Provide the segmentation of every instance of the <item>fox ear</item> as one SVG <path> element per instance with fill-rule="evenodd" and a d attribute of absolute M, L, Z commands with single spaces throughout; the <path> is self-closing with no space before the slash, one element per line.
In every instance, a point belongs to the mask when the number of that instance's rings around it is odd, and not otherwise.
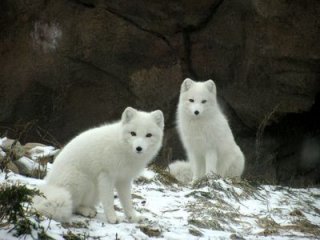
<path fill-rule="evenodd" d="M 186 78 L 183 82 L 181 86 L 181 92 L 185 92 L 189 90 L 191 87 L 194 81 L 189 78 Z"/>
<path fill-rule="evenodd" d="M 205 84 L 208 90 L 213 93 L 216 94 L 216 86 L 213 80 L 210 79 L 206 81 Z"/>
<path fill-rule="evenodd" d="M 164 128 L 164 118 L 163 114 L 161 110 L 158 110 L 151 112 L 151 114 L 155 121 L 158 126 L 162 129 Z"/>
<path fill-rule="evenodd" d="M 122 114 L 122 115 L 121 119 L 122 123 L 126 123 L 130 122 L 133 118 L 137 111 L 136 109 L 135 111 L 135 109 L 131 107 L 127 107 Z"/>

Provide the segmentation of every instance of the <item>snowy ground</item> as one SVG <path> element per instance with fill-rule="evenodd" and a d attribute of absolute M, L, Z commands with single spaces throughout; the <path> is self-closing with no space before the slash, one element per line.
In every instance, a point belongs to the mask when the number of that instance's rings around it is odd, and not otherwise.
<path fill-rule="evenodd" d="M 296 189 L 278 186 L 256 185 L 243 181 L 219 178 L 215 176 L 211 176 L 193 185 L 182 185 L 168 181 L 165 175 L 155 173 L 150 170 L 146 170 L 141 177 L 136 180 L 133 186 L 133 197 L 134 205 L 138 212 L 146 218 L 144 222 L 137 224 L 129 223 L 125 221 L 119 224 L 106 224 L 102 207 L 98 205 L 98 215 L 93 219 L 74 215 L 71 223 L 64 224 L 43 218 L 40 223 L 47 230 L 47 234 L 55 239 L 66 239 L 62 236 L 72 233 L 80 237 L 72 239 L 119 239 L 123 240 L 136 239 L 228 239 L 319 239 L 320 233 L 320 188 Z M 0 173 L 0 183 L 8 182 L 13 183 L 19 182 L 33 187 L 39 184 L 43 181 L 25 177 L 10 172 L 5 180 L 5 173 Z M 13 235 L 14 231 L 8 232 L 13 226 L 0 227 L 0 238 L 5 240 L 16 239 Z M 124 217 L 118 199 L 116 198 L 116 207 L 118 215 Z M 21 239 L 37 239 L 29 235 Z"/>
<path fill-rule="evenodd" d="M 176 184 L 165 185 L 161 179 L 163 177 L 149 170 L 134 184 L 133 193 L 134 203 L 136 208 L 146 219 L 142 224 L 133 224 L 125 222 L 114 225 L 105 223 L 102 207 L 98 207 L 98 214 L 93 220 L 79 216 L 74 216 L 71 224 L 61 224 L 52 220 L 43 220 L 42 225 L 47 229 L 47 233 L 55 239 L 63 239 L 62 235 L 70 231 L 86 239 L 148 239 L 152 238 L 163 239 L 280 239 L 316 239 L 320 234 L 320 189 L 295 189 L 276 186 L 264 186 L 254 187 L 245 182 L 234 182 L 213 177 L 204 180 L 194 186 L 180 186 Z M 6 181 L 3 174 L 0 175 L 0 183 L 5 181 L 13 183 L 20 182 L 32 186 L 38 185 L 41 181 L 10 173 Z M 0 239 L 16 239 L 8 230 L 13 226 L 8 226 L 0 230 Z M 123 216 L 118 200 L 116 198 L 116 206 L 119 215 Z M 33 239 L 28 236 L 24 239 Z"/>

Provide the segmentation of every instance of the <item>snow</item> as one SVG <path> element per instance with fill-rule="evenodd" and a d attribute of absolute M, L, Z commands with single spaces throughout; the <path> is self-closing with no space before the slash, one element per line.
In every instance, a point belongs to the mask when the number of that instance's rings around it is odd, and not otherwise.
<path fill-rule="evenodd" d="M 6 153 L 0 148 L 0 155 L 3 157 L 7 156 L 6 155 Z M 3 142 L 4 141 L 8 138 L 5 137 L 4 138 L 0 138 L 0 147 L 2 146 Z"/>
<path fill-rule="evenodd" d="M 45 170 L 45 166 L 43 166 L 36 162 L 24 156 L 22 157 L 17 160 L 16 159 L 16 163 L 20 163 L 27 168 L 30 172 L 36 169 L 40 169 L 39 170 L 43 171 Z"/>
<path fill-rule="evenodd" d="M 2 146 L 3 141 L 7 140 L 7 138 L 5 136 L 4 138 L 0 138 L 0 146 Z"/>
<path fill-rule="evenodd" d="M 0 155 L 3 157 L 7 156 L 5 155 L 7 154 L 3 151 L 2 150 L 1 148 L 0 151 Z"/>
<path fill-rule="evenodd" d="M 135 208 L 144 219 L 141 223 L 130 223 L 126 221 L 118 199 L 115 194 L 115 204 L 118 216 L 124 220 L 118 224 L 108 224 L 105 219 L 102 206 L 97 206 L 98 213 L 96 217 L 91 219 L 76 215 L 72 217 L 71 223 L 63 224 L 43 217 L 40 224 L 47 230 L 47 234 L 55 239 L 64 239 L 63 235 L 70 231 L 86 239 L 161 239 L 175 240 L 196 239 L 262 239 L 317 239 L 320 227 L 320 188 L 304 188 L 298 189 L 280 186 L 262 185 L 256 186 L 244 181 L 224 179 L 214 176 L 193 185 L 171 184 L 166 184 L 161 181 L 161 176 L 151 170 L 145 169 L 141 176 L 133 185 L 133 200 Z M 0 172 L 0 183 L 8 182 L 13 184 L 19 182 L 33 188 L 44 181 L 26 177 L 10 172 L 5 179 L 5 174 Z M 7 226 L 0 229 L 0 239 L 16 239 L 9 230 L 14 226 Z M 48 149 L 41 151 L 48 155 L 55 149 Z M 300 229 L 298 223 L 302 221 L 307 224 Z M 24 236 L 26 240 L 36 238 L 35 236 Z"/>
<path fill-rule="evenodd" d="M 53 148 L 55 147 L 49 146 L 37 146 L 29 150 L 29 153 L 32 159 L 35 160 L 40 158 L 53 156 L 60 150 Z"/>

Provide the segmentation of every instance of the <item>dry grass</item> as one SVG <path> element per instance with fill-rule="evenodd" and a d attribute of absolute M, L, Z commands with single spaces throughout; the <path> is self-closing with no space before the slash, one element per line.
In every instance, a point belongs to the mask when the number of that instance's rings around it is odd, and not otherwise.
<path fill-rule="evenodd" d="M 179 184 L 179 181 L 174 177 L 167 171 L 163 168 L 159 167 L 155 165 L 153 165 L 149 167 L 152 170 L 156 173 L 155 180 L 160 182 L 161 183 L 165 185 L 168 185 Z"/>
<path fill-rule="evenodd" d="M 317 213 L 315 208 L 318 195 L 309 193 L 316 196 L 306 199 L 301 197 L 301 190 L 284 187 L 267 187 L 241 179 L 223 179 L 216 175 L 212 174 L 205 177 L 196 182 L 193 186 L 194 190 L 185 196 L 196 199 L 186 207 L 190 213 L 188 222 L 191 226 L 222 231 L 228 231 L 232 232 L 236 231 L 235 226 L 239 229 L 251 231 L 255 228 L 251 222 L 255 220 L 256 226 L 263 229 L 258 235 L 265 236 L 273 236 L 286 235 L 289 231 L 294 237 L 296 233 L 315 237 L 320 235 L 320 227 L 307 220 L 305 216 L 304 211 Z M 265 211 L 256 214 L 240 212 L 238 207 L 248 200 L 254 200 L 258 203 L 267 206 Z M 271 191 L 277 191 L 281 192 L 281 198 L 277 199 L 279 203 L 279 207 L 269 207 L 269 205 Z M 301 206 L 301 209 L 296 207 L 289 212 L 284 210 L 282 206 L 287 206 L 291 204 Z M 291 224 L 278 223 L 273 217 L 281 218 L 286 217 Z"/>
<path fill-rule="evenodd" d="M 149 237 L 160 237 L 162 233 L 158 228 L 154 228 L 151 226 L 144 225 L 140 225 L 139 228 L 141 231 Z"/>
<path fill-rule="evenodd" d="M 257 161 L 261 158 L 260 153 L 260 149 L 261 149 L 264 132 L 265 129 L 271 121 L 277 112 L 281 105 L 279 102 L 268 114 L 266 114 L 264 118 L 259 125 L 256 134 L 256 144 L 255 142 L 256 148 L 255 147 L 256 153 L 256 161 L 259 162 Z"/>

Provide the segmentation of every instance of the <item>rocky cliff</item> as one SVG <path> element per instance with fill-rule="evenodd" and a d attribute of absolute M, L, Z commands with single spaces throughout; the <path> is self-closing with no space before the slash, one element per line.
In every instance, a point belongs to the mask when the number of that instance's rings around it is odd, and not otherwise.
<path fill-rule="evenodd" d="M 229 119 L 236 138 L 247 156 L 246 177 L 261 176 L 266 179 L 283 183 L 320 183 L 320 43 L 320 2 L 316 0 L 242 0 L 167 1 L 87 0 L 1 0 L 0 5 L 0 110 L 1 134 L 19 138 L 23 141 L 40 139 L 62 144 L 82 130 L 102 122 L 116 120 L 127 105 L 146 110 L 159 108 L 165 111 L 167 128 L 165 146 L 158 161 L 164 165 L 172 159 L 183 158 L 184 154 L 174 128 L 175 111 L 181 82 L 187 76 L 198 80 L 213 79 L 218 87 L 220 103 Z"/>

